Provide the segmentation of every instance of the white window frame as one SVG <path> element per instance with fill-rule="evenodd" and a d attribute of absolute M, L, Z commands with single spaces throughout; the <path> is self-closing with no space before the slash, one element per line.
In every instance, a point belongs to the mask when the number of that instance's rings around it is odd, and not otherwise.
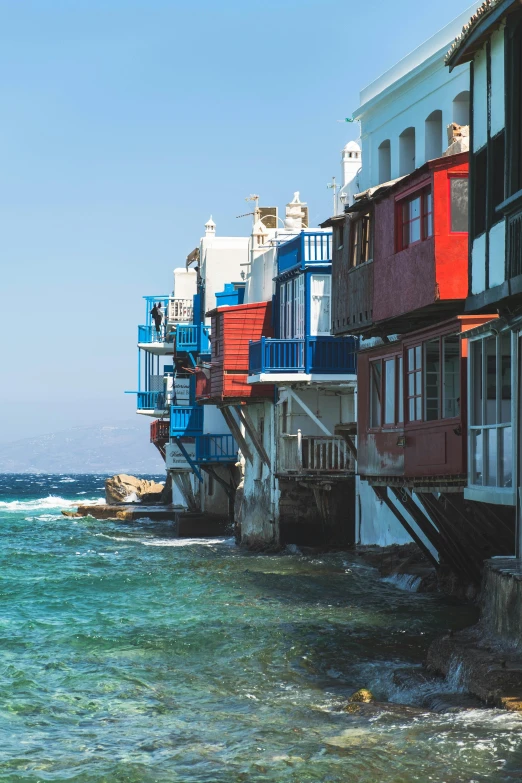
<path fill-rule="evenodd" d="M 517 378 L 518 356 L 518 334 L 509 331 L 511 342 L 511 420 L 507 422 L 499 422 L 492 424 L 485 424 L 486 388 L 486 380 L 487 368 L 485 360 L 485 346 L 487 338 L 496 337 L 497 412 L 499 402 L 498 393 L 500 386 L 500 338 L 505 332 L 498 334 L 490 330 L 469 340 L 468 351 L 468 485 L 464 493 L 466 499 L 505 505 L 516 505 L 517 465 L 517 396 L 519 392 Z M 487 458 L 484 433 L 492 430 L 497 431 L 497 446 L 496 485 L 474 483 L 474 453 L 473 449 L 474 433 L 482 432 L 482 442 L 483 477 L 486 472 Z M 512 487 L 499 486 L 501 471 L 501 456 L 499 430 L 510 427 L 512 432 L 511 460 L 512 476 Z M 473 425 L 474 383 L 474 353 L 473 346 L 481 342 L 482 352 L 482 367 L 481 380 L 483 392 L 482 397 L 482 423 Z"/>
<path fill-rule="evenodd" d="M 331 308 L 332 291 L 331 284 L 332 282 L 330 274 L 311 274 L 310 277 L 309 303 L 310 309 L 310 336 L 331 336 L 332 315 Z M 318 329 L 314 330 L 312 316 L 313 318 L 313 297 L 314 279 L 318 278 L 322 278 L 328 281 L 327 292 L 323 294 L 321 298 L 328 301 L 328 315 L 329 325 L 327 331 L 318 331 Z"/>

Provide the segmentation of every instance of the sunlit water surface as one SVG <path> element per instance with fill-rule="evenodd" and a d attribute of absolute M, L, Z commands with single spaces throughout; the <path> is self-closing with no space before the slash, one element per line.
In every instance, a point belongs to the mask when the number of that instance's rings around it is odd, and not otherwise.
<path fill-rule="evenodd" d="M 509 713 L 477 707 L 440 714 L 426 708 L 463 687 L 457 671 L 452 682 L 424 682 L 420 668 L 428 643 L 437 633 L 473 622 L 473 611 L 446 598 L 401 591 L 347 553 L 306 557 L 294 552 L 273 557 L 238 552 L 231 540 L 173 540 L 168 526 L 65 519 L 58 510 L 102 495 L 103 476 L 0 476 L 0 652 L 0 781 L 69 781 L 73 783 L 141 783 L 186 781 L 220 783 L 271 781 L 278 783 L 373 783 L 522 781 L 521 719 Z M 343 712 L 348 695 L 364 686 L 387 704 L 360 715 Z M 406 711 L 400 704 L 418 705 L 418 711 Z"/>

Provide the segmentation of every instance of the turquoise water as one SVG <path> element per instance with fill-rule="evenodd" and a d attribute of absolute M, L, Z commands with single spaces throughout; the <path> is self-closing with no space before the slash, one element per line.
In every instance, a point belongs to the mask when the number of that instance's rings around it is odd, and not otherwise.
<path fill-rule="evenodd" d="M 444 598 L 404 592 L 380 580 L 376 573 L 349 554 L 264 556 L 243 554 L 227 539 L 192 541 L 172 539 L 169 527 L 63 518 L 58 509 L 101 495 L 102 477 L 33 477 L 27 485 L 12 475 L 0 477 L 0 781 L 18 782 L 129 783 L 175 782 L 374 783 L 518 781 L 522 779 L 521 719 L 515 715 L 474 706 L 449 713 L 429 712 L 446 699 L 465 706 L 462 675 L 457 669 L 450 682 L 423 679 L 420 666 L 430 639 L 443 630 L 460 627 L 474 621 L 470 609 Z M 369 687 L 384 704 L 354 716 L 341 710 L 348 696 L 359 687 Z M 408 712 L 400 704 L 418 705 Z"/>

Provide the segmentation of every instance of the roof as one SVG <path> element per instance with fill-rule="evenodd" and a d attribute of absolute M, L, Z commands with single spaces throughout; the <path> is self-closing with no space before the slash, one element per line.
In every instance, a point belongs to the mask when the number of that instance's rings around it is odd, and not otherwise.
<path fill-rule="evenodd" d="M 461 33 L 455 39 L 445 58 L 445 64 L 451 68 L 472 59 L 474 54 L 481 46 L 490 26 L 500 17 L 514 8 L 520 8 L 520 0 L 485 0 L 463 27 Z"/>
<path fill-rule="evenodd" d="M 205 313 L 206 317 L 210 317 L 219 313 L 229 312 L 235 312 L 247 310 L 266 309 L 271 302 L 267 301 L 262 302 L 246 303 L 235 305 L 221 305 Z"/>

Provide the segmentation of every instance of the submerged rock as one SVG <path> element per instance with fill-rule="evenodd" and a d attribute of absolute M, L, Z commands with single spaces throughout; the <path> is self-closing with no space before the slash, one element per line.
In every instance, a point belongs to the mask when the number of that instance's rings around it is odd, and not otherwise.
<path fill-rule="evenodd" d="M 369 703 L 375 700 L 370 690 L 362 688 L 350 696 L 349 701 L 351 703 Z"/>
<path fill-rule="evenodd" d="M 119 474 L 108 478 L 105 482 L 105 495 L 107 504 L 112 505 L 134 503 L 146 503 L 153 504 L 162 502 L 162 496 L 164 489 L 164 485 L 156 482 L 147 480 L 124 474 Z"/>

